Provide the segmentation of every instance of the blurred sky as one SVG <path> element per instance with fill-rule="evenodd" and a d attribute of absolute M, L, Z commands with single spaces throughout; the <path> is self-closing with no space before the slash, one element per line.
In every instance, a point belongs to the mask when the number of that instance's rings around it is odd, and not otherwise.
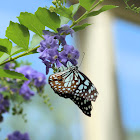
<path fill-rule="evenodd" d="M 114 29 L 113 27 L 115 42 L 115 51 L 117 66 L 116 64 L 117 72 L 117 76 L 119 91 L 120 102 L 121 108 L 122 118 L 124 125 L 125 128 L 129 130 L 135 130 L 140 129 L 140 108 L 139 110 L 140 104 L 140 51 L 140 27 L 131 23 L 118 19 L 117 19 L 114 24 Z M 0 25 L 0 38 L 4 38 L 6 28 L 8 27 L 10 19 L 11 20 L 15 22 L 17 22 L 18 21 L 16 17 L 19 16 L 20 12 L 24 12 L 25 11 L 33 13 L 36 11 L 39 6 L 49 6 L 52 0 L 11 0 L 0 1 L 0 16 L 1 20 Z M 31 66 L 41 72 L 45 73 L 45 67 L 37 57 L 39 55 L 35 55 L 31 56 L 32 55 L 25 57 L 22 59 L 27 59 L 31 62 L 36 62 Z"/>

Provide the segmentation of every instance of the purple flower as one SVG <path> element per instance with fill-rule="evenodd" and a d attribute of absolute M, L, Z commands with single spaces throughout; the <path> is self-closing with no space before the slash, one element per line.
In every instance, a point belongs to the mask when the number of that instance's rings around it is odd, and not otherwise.
<path fill-rule="evenodd" d="M 61 28 L 56 29 L 58 30 L 58 33 L 54 33 L 47 30 L 43 30 L 44 35 L 49 36 L 51 36 L 55 39 L 59 40 L 59 41 L 62 45 L 63 46 L 67 44 L 65 39 L 67 34 L 71 34 L 71 36 L 73 36 L 74 30 L 69 27 L 69 26 L 65 24 L 66 25 L 62 25 Z M 42 52 L 42 49 L 43 51 L 45 47 L 40 47 L 38 50 L 38 52 Z M 42 42 L 42 40 L 40 44 L 42 44 L 43 43 L 44 44 L 40 46 L 45 46 L 44 43 L 44 41 Z M 46 42 L 47 40 L 49 38 L 46 38 Z"/>
<path fill-rule="evenodd" d="M 60 51 L 60 55 L 61 63 L 66 66 L 67 62 L 70 61 L 73 65 L 77 65 L 77 63 L 78 63 L 76 59 L 78 59 L 80 54 L 79 55 L 79 51 L 75 49 L 74 48 L 74 47 L 69 45 L 65 45 L 64 48 L 64 49 L 61 53 Z"/>
<path fill-rule="evenodd" d="M 9 70 L 13 70 L 14 66 L 15 68 L 15 63 L 11 63 L 9 62 L 5 64 L 4 69 Z"/>
<path fill-rule="evenodd" d="M 57 39 L 60 44 L 62 44 L 63 47 L 66 43 L 66 39 L 65 41 L 66 35 L 62 35 L 59 33 L 54 33 L 47 30 L 43 30 L 44 35 L 53 36 L 54 39 Z M 38 49 L 40 50 L 41 48 Z M 38 53 L 39 52 L 41 51 L 38 51 Z"/>
<path fill-rule="evenodd" d="M 25 133 L 23 134 L 18 131 L 17 131 L 13 132 L 13 133 L 8 135 L 8 140 L 30 140 L 28 133 Z"/>
<path fill-rule="evenodd" d="M 62 45 L 63 46 L 67 44 L 65 39 L 67 34 L 71 34 L 71 36 L 73 36 L 74 30 L 69 27 L 69 26 L 65 24 L 66 25 L 62 25 L 61 28 L 56 29 L 58 30 L 58 33 L 54 33 L 47 30 L 43 30 L 44 35 L 49 36 L 51 36 L 58 40 L 59 40 L 59 41 Z M 41 48 L 43 47 L 39 48 L 38 52 L 40 52 L 44 49 Z M 44 44 L 43 45 L 44 47 Z"/>
<path fill-rule="evenodd" d="M 36 87 L 40 87 L 45 85 L 46 83 L 46 78 L 44 74 L 37 72 L 36 73 L 33 78 L 34 78 L 34 84 Z"/>
<path fill-rule="evenodd" d="M 61 67 L 62 64 L 61 64 L 59 60 L 60 60 L 59 56 L 59 52 L 58 52 L 57 48 L 53 48 L 55 49 L 46 49 L 39 58 L 43 60 L 44 62 L 44 60 L 48 61 L 52 64 L 56 63 L 56 65 L 57 67 Z"/>
<path fill-rule="evenodd" d="M 46 49 L 51 49 L 55 47 L 57 47 L 58 49 L 59 45 L 58 43 L 60 42 L 56 39 L 55 40 L 55 36 L 45 35 L 43 35 L 44 38 L 45 39 L 40 42 L 40 46 L 37 50 L 38 52 L 42 52 Z"/>
<path fill-rule="evenodd" d="M 57 34 L 56 33 L 55 38 L 59 40 L 62 45 L 63 46 L 67 44 L 65 39 L 66 37 L 66 35 L 63 35 Z"/>
<path fill-rule="evenodd" d="M 71 34 L 71 36 L 73 36 L 74 30 L 70 28 L 67 24 L 63 25 L 62 24 L 61 28 L 59 28 L 57 29 L 59 34 L 63 34 L 68 35 L 66 34 Z"/>
<path fill-rule="evenodd" d="M 15 71 L 19 73 L 22 73 L 26 78 L 31 79 L 32 79 L 33 76 L 35 72 L 35 70 L 33 70 L 30 66 L 26 65 L 24 66 L 23 66 L 16 68 L 16 70 Z"/>
<path fill-rule="evenodd" d="M 48 57 L 48 49 L 45 49 L 44 51 L 40 53 L 40 57 L 39 58 L 44 61 L 45 60 L 46 60 L 47 55 Z"/>
<path fill-rule="evenodd" d="M 30 81 L 28 80 L 29 81 L 25 81 L 21 87 L 19 93 L 21 95 L 25 98 L 23 99 L 30 100 L 31 96 L 35 95 L 34 94 L 34 93 L 29 87 L 29 85 Z"/>
<path fill-rule="evenodd" d="M 0 92 L 0 114 L 4 113 L 8 111 L 9 107 L 10 104 L 8 99 L 4 98 L 2 94 Z"/>
<path fill-rule="evenodd" d="M 49 68 L 51 68 L 51 66 L 50 62 L 49 62 L 45 60 L 43 62 L 46 66 L 46 76 L 49 72 Z"/>

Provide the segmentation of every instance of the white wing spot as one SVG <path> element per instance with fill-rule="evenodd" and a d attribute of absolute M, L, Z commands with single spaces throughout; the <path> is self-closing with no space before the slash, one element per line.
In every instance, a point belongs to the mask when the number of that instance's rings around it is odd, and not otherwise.
<path fill-rule="evenodd" d="M 76 82 L 76 85 L 79 85 L 79 82 Z"/>
<path fill-rule="evenodd" d="M 79 75 L 82 81 L 84 80 L 84 78 L 79 72 Z"/>
<path fill-rule="evenodd" d="M 89 94 L 91 93 L 91 89 L 88 90 Z"/>
<path fill-rule="evenodd" d="M 82 83 L 79 87 L 80 90 L 82 90 L 84 86 L 83 85 Z"/>
<path fill-rule="evenodd" d="M 92 91 L 95 90 L 95 87 L 91 86 L 91 89 Z"/>
<path fill-rule="evenodd" d="M 91 99 L 92 98 L 95 96 L 91 95 Z"/>
<path fill-rule="evenodd" d="M 84 104 L 86 104 L 86 100 L 84 100 Z"/>
<path fill-rule="evenodd" d="M 64 83 L 64 86 L 67 87 L 68 83 Z"/>
<path fill-rule="evenodd" d="M 87 80 L 83 83 L 88 86 L 89 85 L 89 81 Z"/>
<path fill-rule="evenodd" d="M 76 93 L 80 92 L 78 91 L 80 90 L 76 90 Z"/>
<path fill-rule="evenodd" d="M 76 81 L 72 81 L 73 85 L 75 82 Z"/>
<path fill-rule="evenodd" d="M 84 86 L 84 89 L 87 89 L 87 86 Z"/>

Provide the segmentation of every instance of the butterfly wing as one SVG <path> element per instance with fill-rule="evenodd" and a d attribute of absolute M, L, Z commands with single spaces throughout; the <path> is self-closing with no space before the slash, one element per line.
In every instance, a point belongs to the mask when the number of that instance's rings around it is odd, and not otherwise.
<path fill-rule="evenodd" d="M 69 98 L 81 109 L 83 113 L 89 116 L 91 116 L 91 114 L 92 106 L 91 101 L 95 101 L 97 97 L 98 93 L 95 87 L 92 83 L 88 78 L 88 77 L 83 74 L 83 73 L 78 70 L 73 71 L 69 69 L 68 70 L 51 75 L 50 75 L 49 79 L 49 83 L 54 91 L 56 93 L 60 96 L 65 98 Z"/>
<path fill-rule="evenodd" d="M 92 106 L 91 101 L 89 101 L 79 96 L 74 95 L 70 95 L 70 99 L 80 108 L 85 115 L 91 116 L 91 114 Z"/>
<path fill-rule="evenodd" d="M 51 87 L 54 91 L 56 93 L 60 96 L 65 98 L 69 98 L 69 94 L 73 92 L 77 88 L 78 84 L 77 85 L 78 79 L 76 79 L 75 75 L 72 71 L 68 70 L 54 74 L 50 75 L 49 79 L 49 83 Z"/>
<path fill-rule="evenodd" d="M 87 100 L 91 101 L 95 101 L 97 97 L 98 93 L 97 90 L 93 84 L 86 75 L 85 76 L 82 72 L 78 71 L 76 75 L 77 75 L 79 81 L 77 82 L 79 83 L 75 91 L 71 93 L 74 95 L 82 97 L 86 99 Z"/>

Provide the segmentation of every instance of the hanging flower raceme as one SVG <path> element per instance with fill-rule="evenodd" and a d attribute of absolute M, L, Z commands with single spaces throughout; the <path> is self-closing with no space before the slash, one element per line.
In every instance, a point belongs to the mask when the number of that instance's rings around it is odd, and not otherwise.
<path fill-rule="evenodd" d="M 46 79 L 45 75 L 34 70 L 29 66 L 28 65 L 24 66 L 14 69 L 16 70 L 14 71 L 24 74 L 24 76 L 28 79 L 30 80 L 24 82 L 19 91 L 19 94 L 23 96 L 25 98 L 23 99 L 29 100 L 31 96 L 34 96 L 35 94 L 30 88 L 29 84 L 30 86 L 30 84 L 36 87 L 36 88 L 41 87 L 43 88 L 46 83 Z"/>
<path fill-rule="evenodd" d="M 16 72 L 21 73 L 28 79 L 27 81 L 16 79 L 6 78 L 0 79 L 0 122 L 4 121 L 3 120 L 3 113 L 4 113 L 8 112 L 10 107 L 12 108 L 12 114 L 22 114 L 22 108 L 18 108 L 19 112 L 12 106 L 13 104 L 12 105 L 13 100 L 15 105 L 16 102 L 18 105 L 22 103 L 25 100 L 30 101 L 31 97 L 35 95 L 36 92 L 41 94 L 42 92 L 43 94 L 44 87 L 46 83 L 46 76 L 43 74 L 33 69 L 28 65 L 23 65 L 25 66 L 16 67 L 20 65 L 20 63 L 14 62 L 10 63 L 7 63 L 3 68 L 7 70 L 11 70 Z M 17 99 L 17 103 L 16 101 Z M 11 105 L 10 103 L 11 101 Z"/>
<path fill-rule="evenodd" d="M 30 81 L 25 81 L 21 87 L 19 91 L 19 94 L 23 96 L 24 98 L 24 99 L 28 100 L 32 97 L 30 96 L 34 96 L 35 93 L 30 89 L 29 85 Z"/>
<path fill-rule="evenodd" d="M 40 42 L 40 46 L 37 51 L 40 52 L 40 57 L 39 57 L 43 62 L 46 66 L 46 74 L 48 74 L 51 67 L 52 69 L 54 65 L 58 68 L 62 66 L 62 65 L 67 66 L 67 62 L 70 61 L 73 65 L 77 65 L 77 60 L 79 57 L 79 51 L 72 46 L 67 44 L 66 39 L 66 35 L 72 34 L 70 35 L 73 36 L 74 30 L 72 29 L 67 25 L 63 25 L 62 27 L 57 29 L 58 31 L 58 33 L 54 33 L 47 30 L 45 30 L 43 31 L 44 35 L 43 36 L 44 38 L 45 39 Z"/>
<path fill-rule="evenodd" d="M 2 114 L 6 112 L 8 112 L 10 103 L 9 104 L 9 99 L 8 101 L 7 97 L 3 97 L 3 96 L 0 92 L 0 123 L 3 119 Z M 3 91 L 5 90 L 0 90 Z"/>

